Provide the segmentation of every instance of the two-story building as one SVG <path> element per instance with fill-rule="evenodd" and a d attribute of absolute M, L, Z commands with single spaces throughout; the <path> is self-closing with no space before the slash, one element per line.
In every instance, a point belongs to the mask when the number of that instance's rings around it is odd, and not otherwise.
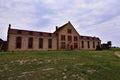
<path fill-rule="evenodd" d="M 10 24 L 8 30 L 7 45 L 7 50 L 10 51 L 34 51 L 38 50 L 36 51 L 43 50 L 95 50 L 97 45 L 101 45 L 101 40 L 97 37 L 84 36 L 80 35 L 74 27 L 69 21 L 68 23 L 67 23 L 60 27 L 56 27 L 56 28 L 55 32 L 51 33 L 45 32 L 41 32 L 25 30 L 13 29 L 12 29 Z"/>

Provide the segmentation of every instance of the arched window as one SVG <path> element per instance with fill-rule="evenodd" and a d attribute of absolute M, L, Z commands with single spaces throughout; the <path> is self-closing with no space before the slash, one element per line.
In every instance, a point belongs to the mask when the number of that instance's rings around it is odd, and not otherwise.
<path fill-rule="evenodd" d="M 81 44 L 82 44 L 82 48 L 84 48 L 84 41 L 82 41 Z"/>
<path fill-rule="evenodd" d="M 43 38 L 39 38 L 39 48 L 43 48 Z"/>
<path fill-rule="evenodd" d="M 87 44 L 88 42 L 88 48 L 90 48 L 90 42 L 88 40 Z"/>
<path fill-rule="evenodd" d="M 20 37 L 16 37 L 16 48 L 21 48 L 22 40 L 22 38 Z"/>
<path fill-rule="evenodd" d="M 48 39 L 48 48 L 52 48 L 52 39 Z"/>
<path fill-rule="evenodd" d="M 28 48 L 33 48 L 33 38 L 31 37 L 29 37 L 28 42 Z"/>
<path fill-rule="evenodd" d="M 95 42 L 93 40 L 93 48 L 95 48 Z"/>

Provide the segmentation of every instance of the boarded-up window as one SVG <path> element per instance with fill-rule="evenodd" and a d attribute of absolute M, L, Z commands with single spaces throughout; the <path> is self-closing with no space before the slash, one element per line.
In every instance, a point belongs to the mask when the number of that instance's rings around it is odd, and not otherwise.
<path fill-rule="evenodd" d="M 65 35 L 61 35 L 61 40 L 64 41 L 65 41 Z"/>
<path fill-rule="evenodd" d="M 43 48 L 43 38 L 39 38 L 39 48 Z"/>
<path fill-rule="evenodd" d="M 78 43 L 74 43 L 74 48 L 78 48 Z"/>
<path fill-rule="evenodd" d="M 34 38 L 30 37 L 28 39 L 28 48 L 33 48 L 33 39 Z"/>
<path fill-rule="evenodd" d="M 16 48 L 21 48 L 22 40 L 22 38 L 20 37 L 16 37 Z"/>
<path fill-rule="evenodd" d="M 82 44 L 82 48 L 84 48 L 84 41 L 82 41 L 81 44 Z"/>
<path fill-rule="evenodd" d="M 61 49 L 65 49 L 66 47 L 66 46 L 65 42 L 61 42 Z"/>
<path fill-rule="evenodd" d="M 48 48 L 52 48 L 52 39 L 48 39 Z"/>

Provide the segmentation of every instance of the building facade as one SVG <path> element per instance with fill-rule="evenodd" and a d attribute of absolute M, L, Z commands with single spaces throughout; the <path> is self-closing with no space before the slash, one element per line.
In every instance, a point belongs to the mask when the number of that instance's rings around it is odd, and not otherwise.
<path fill-rule="evenodd" d="M 10 51 L 31 51 L 48 50 L 95 50 L 97 45 L 101 45 L 101 40 L 97 37 L 83 36 L 78 33 L 74 27 L 69 21 L 68 23 L 67 23 L 60 27 L 56 27 L 56 28 L 55 32 L 51 33 L 45 32 L 41 32 L 25 30 L 13 29 L 11 29 L 11 25 L 9 25 L 7 41 L 7 50 Z"/>

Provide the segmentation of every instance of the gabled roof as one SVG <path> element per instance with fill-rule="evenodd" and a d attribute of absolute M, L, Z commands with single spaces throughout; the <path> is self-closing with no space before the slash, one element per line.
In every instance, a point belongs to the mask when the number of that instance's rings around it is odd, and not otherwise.
<path fill-rule="evenodd" d="M 58 32 L 69 24 L 72 26 L 77 33 L 79 36 L 79 34 L 69 20 L 68 23 L 65 24 L 60 27 L 57 27 L 56 31 L 53 33 L 58 33 Z"/>
<path fill-rule="evenodd" d="M 65 24 L 60 27 L 57 27 L 56 31 L 53 33 L 56 33 L 66 26 L 68 23 Z"/>

